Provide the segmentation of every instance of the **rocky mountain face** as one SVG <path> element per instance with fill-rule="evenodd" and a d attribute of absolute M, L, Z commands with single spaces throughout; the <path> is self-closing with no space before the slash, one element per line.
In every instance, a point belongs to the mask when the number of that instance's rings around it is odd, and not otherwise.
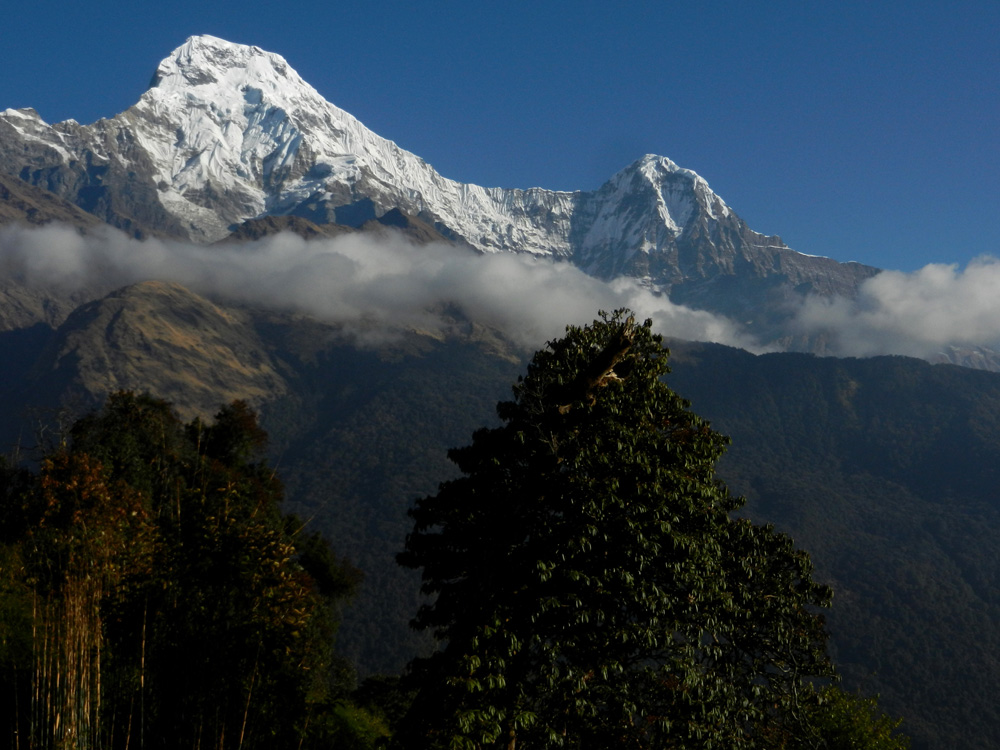
<path fill-rule="evenodd" d="M 851 295 L 859 283 L 879 271 L 870 267 L 803 255 L 788 248 L 779 238 L 753 232 L 699 175 L 663 157 L 648 155 L 623 169 L 595 192 L 567 192 L 489 188 L 447 180 L 423 160 L 365 128 L 357 119 L 324 99 L 278 55 L 208 36 L 192 37 L 158 65 L 149 88 L 131 109 L 87 126 L 71 121 L 48 125 L 30 108 L 0 112 L 0 171 L 47 191 L 135 236 L 169 236 L 208 244 L 273 217 L 299 217 L 319 226 L 334 224 L 358 227 L 396 210 L 423 223 L 437 234 L 485 252 L 527 253 L 569 261 L 601 279 L 629 276 L 683 304 L 733 316 L 767 339 L 778 339 L 788 303 L 807 293 Z"/>
<path fill-rule="evenodd" d="M 36 324 L 55 328 L 75 307 L 93 297 L 93 290 L 71 290 L 59 289 L 51 285 L 25 285 L 16 273 L 10 273 L 0 257 L 0 331 L 27 329 Z M 77 227 L 83 232 L 103 225 L 100 219 L 49 191 L 33 186 L 14 176 L 0 173 L 0 232 L 6 226 L 19 225 L 33 227 L 55 222 Z"/>
<path fill-rule="evenodd" d="M 17 222 L 35 225 L 57 222 L 74 225 L 84 229 L 95 227 L 101 224 L 100 219 L 47 190 L 36 187 L 12 175 L 0 173 L 0 226 Z"/>
<path fill-rule="evenodd" d="M 289 388 L 276 363 L 248 321 L 248 313 L 222 308 L 176 284 L 149 281 L 127 287 L 76 309 L 56 331 L 55 335 L 36 363 L 32 386 L 42 393 L 60 393 L 62 402 L 92 407 L 100 403 L 104 394 L 115 390 L 149 391 L 173 403 L 178 414 L 186 420 L 213 414 L 220 405 L 241 398 L 258 407 L 285 395 Z"/>

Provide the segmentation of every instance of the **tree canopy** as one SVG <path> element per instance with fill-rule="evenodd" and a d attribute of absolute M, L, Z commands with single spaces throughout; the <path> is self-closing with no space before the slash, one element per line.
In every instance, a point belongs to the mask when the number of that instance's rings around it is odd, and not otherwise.
<path fill-rule="evenodd" d="M 352 592 L 359 573 L 334 555 L 321 539 L 281 511 L 282 486 L 262 458 L 266 437 L 246 403 L 235 402 L 221 409 L 212 423 L 182 424 L 164 401 L 128 393 L 113 394 L 102 410 L 75 423 L 65 444 L 45 456 L 36 473 L 8 466 L 0 474 L 0 680 L 0 742 L 13 747 L 170 748 L 313 747 L 322 742 L 323 724 L 343 690 L 332 650 L 336 619 L 335 604 Z"/>
<path fill-rule="evenodd" d="M 422 570 L 423 591 L 433 598 L 414 619 L 415 628 L 432 631 L 443 643 L 434 655 L 413 665 L 419 692 L 396 738 L 404 746 L 470 748 L 507 747 L 757 747 L 795 732 L 811 692 L 808 680 L 831 675 L 820 608 L 830 604 L 831 590 L 813 581 L 810 558 L 774 529 L 732 515 L 743 504 L 715 477 L 715 465 L 728 443 L 664 383 L 668 353 L 649 321 L 639 324 L 621 309 L 583 328 L 573 327 L 534 356 L 509 401 L 498 404 L 499 427 L 476 431 L 470 445 L 450 452 L 463 476 L 441 484 L 437 494 L 418 501 L 411 512 L 415 524 L 398 562 Z"/>

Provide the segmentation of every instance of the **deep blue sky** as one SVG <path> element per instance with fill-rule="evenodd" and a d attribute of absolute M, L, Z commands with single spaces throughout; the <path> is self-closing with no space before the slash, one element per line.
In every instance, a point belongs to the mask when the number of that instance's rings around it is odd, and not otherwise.
<path fill-rule="evenodd" d="M 421 156 L 447 177 L 488 186 L 593 189 L 644 153 L 660 153 L 697 172 L 757 231 L 779 235 L 798 251 L 908 271 L 932 262 L 965 263 L 975 255 L 1000 255 L 1000 10 L 999 2 L 702 2 L 519 2 L 338 2 L 209 2 L 135 3 L 34 1 L 7 14 L 0 32 L 0 108 L 34 106 L 49 123 L 71 117 L 85 123 L 125 110 L 143 93 L 158 62 L 192 34 L 207 33 L 279 53 L 323 95 L 380 134 Z"/>

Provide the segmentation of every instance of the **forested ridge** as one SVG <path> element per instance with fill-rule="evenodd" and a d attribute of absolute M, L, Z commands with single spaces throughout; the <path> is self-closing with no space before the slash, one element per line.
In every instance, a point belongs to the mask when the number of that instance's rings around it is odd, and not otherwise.
<path fill-rule="evenodd" d="M 996 421 L 1000 392 L 998 376 L 900 358 L 837 360 L 797 355 L 753 356 L 730 348 L 673 343 L 666 382 L 733 442 L 718 467 L 733 492 L 749 498 L 742 513 L 759 522 L 773 522 L 813 556 L 817 579 L 834 587 L 834 607 L 827 613 L 831 656 L 844 678 L 844 689 L 875 695 L 889 715 L 902 716 L 915 748 L 995 746 L 997 724 L 991 686 L 996 684 L 997 573 L 994 535 L 1000 524 L 991 485 L 1000 437 Z M 411 527 L 405 512 L 414 499 L 434 492 L 439 482 L 457 476 L 444 455 L 483 425 L 497 425 L 494 404 L 505 396 L 523 365 L 477 343 L 422 342 L 376 353 L 347 346 L 318 347 L 314 357 L 295 362 L 294 390 L 261 412 L 272 439 L 269 453 L 256 452 L 250 464 L 259 464 L 267 454 L 285 486 L 283 509 L 304 519 L 306 536 L 317 530 L 331 543 L 337 563 L 345 556 L 366 572 L 354 598 L 334 608 L 344 616 L 335 639 L 343 661 L 330 660 L 336 686 L 309 710 L 325 706 L 327 736 L 347 722 L 344 706 L 352 706 L 352 719 L 381 713 L 386 723 L 406 700 L 391 679 L 364 680 L 373 673 L 398 674 L 415 653 L 427 653 L 433 644 L 405 627 L 420 603 L 415 575 L 397 568 L 394 559 Z M 6 535 L 12 527 L 5 521 L 2 616 L 5 623 L 24 623 L 26 589 L 8 574 L 24 561 Z M 8 464 L 5 492 L 36 482 Z M 3 659 L 24 651 L 25 639 L 5 635 Z M 360 692 L 346 699 L 353 684 L 351 665 L 361 673 Z M 116 718 L 115 738 L 125 737 Z M 114 673 L 106 660 L 105 683 Z"/>
<path fill-rule="evenodd" d="M 897 357 L 834 360 L 795 354 L 755 356 L 724 347 L 677 344 L 671 383 L 691 400 L 696 409 L 733 438 L 733 446 L 720 463 L 720 472 L 734 489 L 748 496 L 747 514 L 776 521 L 810 551 L 821 576 L 837 591 L 837 605 L 829 615 L 834 656 L 848 683 L 880 692 L 883 704 L 904 715 L 917 747 L 994 747 L 1000 740 L 1000 713 L 991 697 L 1000 687 L 1000 565 L 996 543 L 1000 520 L 996 475 L 1000 466 L 1000 379 L 994 374 Z"/>
<path fill-rule="evenodd" d="M 671 341 L 669 384 L 733 442 L 718 465 L 731 490 L 748 498 L 744 513 L 790 534 L 814 558 L 818 578 L 835 589 L 835 605 L 828 615 L 831 651 L 848 689 L 879 695 L 887 712 L 904 717 L 915 748 L 952 747 L 993 748 L 999 740 L 992 691 L 1000 689 L 1000 668 L 995 659 L 999 600 L 996 543 L 1000 520 L 991 474 L 1000 463 L 1000 376 L 906 358 L 840 359 L 791 354 L 757 356 L 728 347 Z M 409 357 L 353 371 L 350 357 L 340 361 L 338 383 L 366 382 L 371 386 L 363 402 L 336 399 L 340 424 L 309 445 L 303 461 L 293 449 L 282 454 L 292 508 L 316 518 L 330 538 L 340 540 L 337 517 L 352 517 L 367 535 L 342 540 L 362 552 L 363 566 L 402 595 L 397 601 L 362 587 L 356 607 L 348 610 L 341 642 L 365 673 L 399 670 L 413 652 L 429 647 L 405 627 L 416 605 L 416 581 L 392 561 L 406 534 L 405 512 L 411 500 L 434 491 L 437 482 L 456 473 L 441 457 L 479 426 L 497 423 L 492 404 L 506 396 L 519 367 L 474 346 L 435 345 L 422 352 L 413 375 L 403 375 Z M 382 439 L 365 442 L 367 460 L 405 490 L 404 497 L 354 482 L 342 461 L 328 461 L 320 472 L 305 470 L 315 458 L 347 454 L 355 442 L 353 425 L 369 431 L 368 414 L 378 414 Z M 445 439 L 413 417 L 410 405 L 434 404 L 433 423 L 448 425 Z M 464 380 L 455 372 L 466 367 L 472 375 Z M 427 477 L 431 464 L 443 474 Z M 453 391 L 438 390 L 438 378 Z"/>

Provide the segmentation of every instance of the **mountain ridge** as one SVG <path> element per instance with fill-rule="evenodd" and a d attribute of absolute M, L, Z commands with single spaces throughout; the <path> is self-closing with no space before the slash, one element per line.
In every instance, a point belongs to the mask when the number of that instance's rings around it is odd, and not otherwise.
<path fill-rule="evenodd" d="M 150 391 L 172 402 L 183 419 L 208 418 L 224 403 L 241 398 L 259 409 L 265 403 L 281 398 L 290 388 L 279 368 L 249 323 L 247 314 L 235 308 L 222 308 L 176 283 L 144 281 L 118 289 L 99 299 L 80 306 L 56 329 L 48 346 L 41 352 L 29 378 L 36 393 L 59 393 L 63 405 L 97 406 L 105 394 L 116 390 Z"/>
<path fill-rule="evenodd" d="M 876 268 L 805 255 L 788 248 L 780 237 L 755 233 L 697 173 L 661 156 L 646 155 L 626 166 L 595 191 L 489 188 L 446 179 L 421 158 L 370 131 L 354 117 L 326 100 L 277 54 L 208 36 L 192 36 L 160 63 L 146 92 L 127 111 L 87 126 L 71 121 L 48 125 L 32 109 L 0 112 L 0 169 L 52 192 L 135 236 L 164 236 L 210 243 L 223 238 L 245 223 L 271 216 L 299 216 L 319 225 L 352 222 L 344 218 L 368 211 L 373 219 L 395 209 L 421 220 L 442 236 L 485 253 L 523 253 L 569 262 L 602 280 L 626 276 L 678 302 L 746 321 L 761 318 L 760 309 L 768 309 L 768 323 L 752 331 L 767 340 L 779 339 L 790 302 L 809 294 L 853 294 L 861 282 L 879 272 Z"/>

